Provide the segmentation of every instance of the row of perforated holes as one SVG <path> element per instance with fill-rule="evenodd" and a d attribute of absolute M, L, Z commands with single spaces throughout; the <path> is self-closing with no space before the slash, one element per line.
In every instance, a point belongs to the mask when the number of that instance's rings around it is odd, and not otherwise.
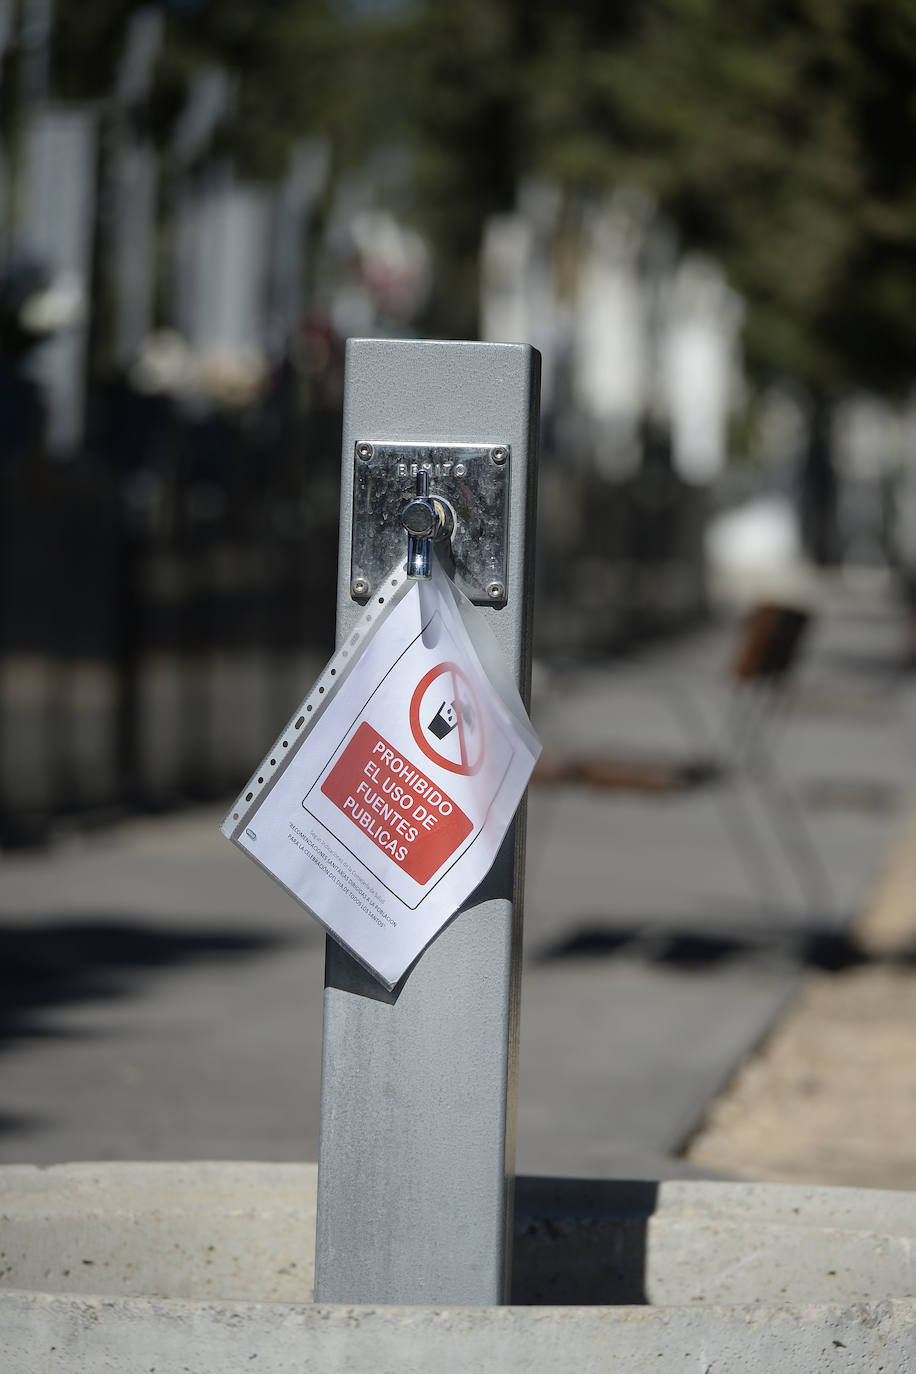
<path fill-rule="evenodd" d="M 374 607 L 366 612 L 357 631 L 351 637 L 350 646 L 354 647 L 360 641 L 364 628 L 370 624 L 375 613 Z M 298 731 L 306 720 L 306 715 L 301 715 L 295 722 L 293 728 Z M 250 790 L 245 796 L 245 802 L 253 801 L 254 791 Z M 286 750 L 289 746 L 289 739 L 283 739 L 281 747 Z M 348 657 L 348 651 L 345 647 L 340 655 L 343 660 Z M 275 767 L 278 759 L 272 758 L 268 761 L 271 767 Z M 322 695 L 326 689 L 322 684 L 318 689 L 318 695 Z M 262 785 L 265 780 L 264 776 L 259 776 L 257 780 L 258 785 Z M 392 578 L 391 586 L 396 589 L 399 581 Z M 381 596 L 377 598 L 379 605 L 384 605 L 385 598 Z M 336 668 L 332 667 L 329 672 L 331 676 L 336 676 Z M 239 820 L 239 811 L 233 813 L 233 820 Z M 310 702 L 306 707 L 307 713 L 312 711 L 313 707 Z"/>

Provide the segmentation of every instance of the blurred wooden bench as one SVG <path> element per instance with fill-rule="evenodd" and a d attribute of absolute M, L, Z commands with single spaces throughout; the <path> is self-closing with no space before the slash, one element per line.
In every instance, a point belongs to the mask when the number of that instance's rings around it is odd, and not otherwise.
<path fill-rule="evenodd" d="M 580 785 L 611 791 L 667 796 L 710 785 L 750 781 L 761 799 L 778 842 L 811 912 L 832 925 L 835 908 L 824 866 L 812 840 L 802 806 L 777 767 L 773 728 L 812 623 L 812 614 L 803 608 L 767 601 L 753 607 L 743 623 L 727 671 L 730 684 L 727 717 L 712 736 L 684 684 L 660 694 L 696 752 L 684 758 L 618 753 L 541 758 L 533 778 L 539 785 Z M 732 836 L 757 895 L 772 899 L 779 889 L 766 848 L 737 789 L 722 787 L 724 822 Z"/>

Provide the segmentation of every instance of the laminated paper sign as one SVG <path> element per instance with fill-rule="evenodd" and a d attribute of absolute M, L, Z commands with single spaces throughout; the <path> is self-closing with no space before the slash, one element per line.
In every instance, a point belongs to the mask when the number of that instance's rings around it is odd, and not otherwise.
<path fill-rule="evenodd" d="M 336 687 L 317 720 L 270 789 L 230 832 L 237 844 L 277 879 L 384 984 L 391 988 L 484 877 L 511 822 L 541 748 L 490 633 L 437 566 L 431 582 L 414 582 L 374 631 L 355 665 Z"/>

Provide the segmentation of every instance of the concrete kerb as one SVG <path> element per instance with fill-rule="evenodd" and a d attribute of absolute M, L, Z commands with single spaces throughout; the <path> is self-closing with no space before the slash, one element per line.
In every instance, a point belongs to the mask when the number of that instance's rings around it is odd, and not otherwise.
<path fill-rule="evenodd" d="M 196 1374 L 229 1374 L 268 1361 L 271 1371 L 451 1371 L 458 1367 L 545 1371 L 577 1366 L 580 1370 L 681 1371 L 902 1371 L 916 1366 L 916 1194 L 870 1190 L 676 1181 L 661 1184 L 519 1179 L 514 1306 L 473 1308 L 320 1306 L 310 1303 L 316 1169 L 307 1165 L 204 1163 L 9 1166 L 0 1170 L 0 1316 L 5 1374 L 73 1374 L 117 1367 L 120 1374 L 191 1370 Z"/>
<path fill-rule="evenodd" d="M 11 1374 L 95 1374 L 107 1368 L 122 1374 L 189 1371 L 197 1374 L 250 1374 L 252 1368 L 268 1368 L 272 1374 L 395 1374 L 453 1374 L 457 1369 L 492 1370 L 507 1374 L 567 1370 L 572 1364 L 580 1374 L 661 1374 L 693 1368 L 704 1374 L 743 1371 L 747 1374 L 822 1374 L 853 1370 L 858 1374 L 911 1371 L 916 1342 L 914 1305 L 891 1302 L 846 1307 L 736 1308 L 414 1308 L 192 1303 L 150 1299 L 71 1298 L 8 1293 L 2 1311 L 5 1369 Z"/>

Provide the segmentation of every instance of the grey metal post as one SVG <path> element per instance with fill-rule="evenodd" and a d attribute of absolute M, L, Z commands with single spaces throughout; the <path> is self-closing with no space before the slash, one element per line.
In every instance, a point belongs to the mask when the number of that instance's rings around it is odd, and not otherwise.
<path fill-rule="evenodd" d="M 523 810 L 486 880 L 392 995 L 387 992 L 332 941 L 327 941 L 315 1293 L 318 1302 L 492 1304 L 507 1301 L 511 1247 L 524 817 Z M 485 611 L 527 700 L 530 678 L 532 576 L 540 355 L 526 345 L 350 339 L 346 373 L 337 632 L 342 644 L 363 610 L 350 596 L 350 552 L 354 446 L 358 441 L 505 443 L 511 451 L 506 604 Z"/>

